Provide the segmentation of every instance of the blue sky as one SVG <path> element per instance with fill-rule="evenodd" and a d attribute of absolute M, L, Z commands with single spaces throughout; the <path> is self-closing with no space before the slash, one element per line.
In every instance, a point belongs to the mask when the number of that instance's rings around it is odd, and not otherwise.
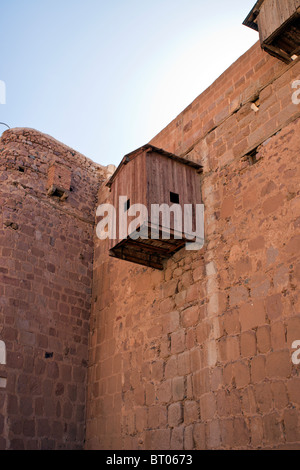
<path fill-rule="evenodd" d="M 11 127 L 31 127 L 50 135 L 102 165 L 113 164 L 117 165 L 125 154 L 148 142 L 186 107 L 240 56 L 258 40 L 258 34 L 241 24 L 254 4 L 256 0 L 180 0 L 108 0 L 1 0 L 0 13 L 0 80 L 6 83 L 6 104 L 0 104 L 0 121 L 5 122 Z M 6 129 L 0 125 L 0 134 Z"/>

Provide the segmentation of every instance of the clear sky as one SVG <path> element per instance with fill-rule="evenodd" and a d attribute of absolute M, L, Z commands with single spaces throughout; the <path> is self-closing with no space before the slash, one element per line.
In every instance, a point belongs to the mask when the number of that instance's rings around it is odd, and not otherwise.
<path fill-rule="evenodd" d="M 254 0 L 51 0 L 0 0 L 0 80 L 6 83 L 6 104 L 0 104 L 0 121 L 5 122 L 11 127 L 31 127 L 50 135 L 102 165 L 113 164 L 117 165 L 125 154 L 148 142 L 187 106 L 239 57 L 259 39 L 257 33 L 241 24 L 255 3 Z M 0 134 L 6 129 L 0 125 Z"/>

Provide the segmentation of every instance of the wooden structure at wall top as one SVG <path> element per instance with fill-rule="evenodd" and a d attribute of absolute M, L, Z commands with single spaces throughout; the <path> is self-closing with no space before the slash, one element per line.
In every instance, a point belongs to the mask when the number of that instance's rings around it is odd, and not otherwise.
<path fill-rule="evenodd" d="M 296 59 L 300 54 L 300 0 L 258 0 L 253 8 L 243 23 L 245 25 L 259 32 L 261 47 L 271 55 L 287 63 L 289 63 Z"/>
<path fill-rule="evenodd" d="M 174 204 L 182 206 L 182 216 L 184 212 L 184 205 L 187 204 L 195 206 L 202 203 L 201 194 L 201 180 L 202 166 L 198 163 L 178 156 L 149 144 L 147 144 L 125 156 L 107 184 L 111 191 L 113 204 L 117 212 L 116 225 L 116 240 L 110 240 L 109 252 L 110 256 L 157 269 L 163 269 L 163 261 L 170 257 L 187 243 L 194 240 L 187 239 L 183 230 L 178 232 L 175 220 L 171 218 L 171 225 L 166 229 L 160 217 L 159 224 L 154 224 L 151 218 L 151 208 L 153 204 L 166 204 L 170 207 Z M 122 238 L 119 234 L 120 211 L 127 212 L 134 204 L 143 204 L 147 209 L 147 217 L 132 234 L 130 227 L 130 222 L 133 218 L 128 217 L 127 236 Z M 119 207 L 119 196 L 126 196 L 126 207 Z M 193 227 L 195 227 L 196 218 L 193 212 Z"/>

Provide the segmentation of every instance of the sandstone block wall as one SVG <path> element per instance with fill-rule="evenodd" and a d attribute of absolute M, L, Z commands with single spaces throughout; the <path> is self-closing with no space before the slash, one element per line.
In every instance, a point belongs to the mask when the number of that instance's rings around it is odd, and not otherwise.
<path fill-rule="evenodd" d="M 292 82 L 300 77 L 299 60 L 288 66 L 262 52 L 257 43 L 234 64 L 153 140 L 152 144 L 179 155 L 191 158 L 203 165 L 202 194 L 205 207 L 206 243 L 200 252 L 188 252 L 183 249 L 167 262 L 163 272 L 141 267 L 108 257 L 108 244 L 95 239 L 94 266 L 89 360 L 86 449 L 215 449 L 300 448 L 299 405 L 300 388 L 299 367 L 292 363 L 292 342 L 300 336 L 299 273 L 300 211 L 299 190 L 300 105 L 292 103 Z M 99 193 L 99 203 L 110 201 L 110 193 L 102 187 Z"/>
<path fill-rule="evenodd" d="M 0 449 L 77 449 L 83 447 L 85 435 L 86 378 L 88 355 L 88 337 L 90 316 L 94 219 L 97 192 L 104 175 L 104 169 L 46 135 L 30 129 L 13 129 L 4 133 L 0 141 L 0 338 L 5 344 L 7 352 L 7 364 L 0 367 L 0 376 L 7 378 L 6 388 L 0 388 Z M 53 164 L 58 165 L 64 175 L 71 175 L 70 181 L 65 178 L 63 185 L 69 184 L 69 198 L 62 201 L 56 196 L 47 196 L 49 171 Z"/>

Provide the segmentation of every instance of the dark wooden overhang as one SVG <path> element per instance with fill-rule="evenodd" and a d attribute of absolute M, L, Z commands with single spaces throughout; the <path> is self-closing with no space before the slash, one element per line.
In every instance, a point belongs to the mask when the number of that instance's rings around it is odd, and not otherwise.
<path fill-rule="evenodd" d="M 260 11 L 260 8 L 264 0 L 258 0 L 250 12 L 247 16 L 243 23 L 243 25 L 247 26 L 256 31 L 258 31 L 258 26 L 256 22 L 256 19 Z"/>

